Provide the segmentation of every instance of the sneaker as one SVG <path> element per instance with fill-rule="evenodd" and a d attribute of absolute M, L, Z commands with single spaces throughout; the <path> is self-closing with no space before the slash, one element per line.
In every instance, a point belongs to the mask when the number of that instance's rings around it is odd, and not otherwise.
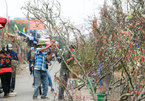
<path fill-rule="evenodd" d="M 63 99 L 58 99 L 58 101 L 66 101 Z"/>
<path fill-rule="evenodd" d="M 10 96 L 16 96 L 17 94 L 17 93 L 13 91 L 14 92 L 10 92 L 9 95 Z"/>
<path fill-rule="evenodd" d="M 9 94 L 4 94 L 3 98 L 8 98 L 9 96 Z"/>
<path fill-rule="evenodd" d="M 33 97 L 33 101 L 38 101 L 37 97 Z"/>
<path fill-rule="evenodd" d="M 37 99 L 37 97 L 33 97 L 33 100 Z"/>
<path fill-rule="evenodd" d="M 41 96 L 41 99 L 49 99 L 49 98 L 45 96 Z"/>

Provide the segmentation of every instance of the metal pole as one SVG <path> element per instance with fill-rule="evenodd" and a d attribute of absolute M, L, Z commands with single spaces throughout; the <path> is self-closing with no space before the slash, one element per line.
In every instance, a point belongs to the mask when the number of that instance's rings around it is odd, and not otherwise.
<path fill-rule="evenodd" d="M 5 0 L 6 8 L 6 16 L 7 20 L 6 25 L 6 32 L 8 32 L 8 8 L 7 1 Z"/>
<path fill-rule="evenodd" d="M 6 8 L 6 16 L 7 20 L 6 25 L 6 32 L 8 32 L 8 8 L 7 1 L 5 0 Z M 1 39 L 1 47 L 5 46 L 4 45 L 4 35 Z"/>

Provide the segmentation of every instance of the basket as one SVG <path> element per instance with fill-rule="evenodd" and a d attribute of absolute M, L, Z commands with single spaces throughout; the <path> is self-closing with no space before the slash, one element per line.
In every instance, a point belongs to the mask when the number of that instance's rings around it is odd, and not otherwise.
<path fill-rule="evenodd" d="M 97 94 L 97 101 L 108 101 L 108 99 L 104 98 L 106 95 L 107 94 Z"/>

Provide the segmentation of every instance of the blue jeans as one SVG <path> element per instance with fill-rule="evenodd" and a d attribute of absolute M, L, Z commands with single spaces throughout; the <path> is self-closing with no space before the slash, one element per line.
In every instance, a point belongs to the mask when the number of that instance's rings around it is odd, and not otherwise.
<path fill-rule="evenodd" d="M 47 71 L 47 72 L 49 84 L 50 88 L 53 84 L 52 83 L 52 80 L 48 70 Z"/>
<path fill-rule="evenodd" d="M 37 98 L 37 97 L 39 93 L 39 88 L 42 82 L 42 88 L 43 88 L 42 92 L 41 97 L 43 97 L 47 96 L 48 88 L 48 76 L 47 71 L 38 70 L 34 70 L 34 76 L 35 82 L 34 87 L 33 98 Z"/>

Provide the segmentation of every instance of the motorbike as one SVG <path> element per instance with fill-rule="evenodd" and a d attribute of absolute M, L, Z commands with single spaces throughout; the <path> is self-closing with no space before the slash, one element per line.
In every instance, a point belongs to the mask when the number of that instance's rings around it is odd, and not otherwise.
<path fill-rule="evenodd" d="M 3 93 L 2 85 L 1 84 L 1 79 L 0 81 L 0 93 Z"/>

